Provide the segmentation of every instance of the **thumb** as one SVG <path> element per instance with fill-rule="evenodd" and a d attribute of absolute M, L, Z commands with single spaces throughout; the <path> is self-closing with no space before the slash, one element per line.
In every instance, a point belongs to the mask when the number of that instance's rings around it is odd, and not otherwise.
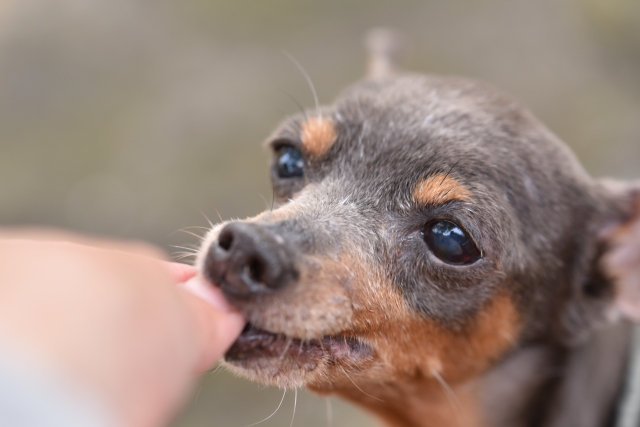
<path fill-rule="evenodd" d="M 204 372 L 212 367 L 215 363 L 230 347 L 240 334 L 246 322 L 243 316 L 232 307 L 226 300 L 220 289 L 213 286 L 200 277 L 194 277 L 180 286 L 189 293 L 188 298 L 190 307 L 196 318 L 196 324 L 199 350 L 199 356 L 194 368 L 196 373 Z"/>

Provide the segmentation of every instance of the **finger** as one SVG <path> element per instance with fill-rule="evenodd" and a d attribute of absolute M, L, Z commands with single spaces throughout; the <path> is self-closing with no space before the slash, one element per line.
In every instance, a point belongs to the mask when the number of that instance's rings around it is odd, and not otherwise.
<path fill-rule="evenodd" d="M 182 285 L 183 289 L 189 293 L 190 307 L 195 315 L 197 332 L 199 339 L 199 354 L 194 371 L 198 373 L 209 370 L 239 336 L 246 322 L 243 316 L 238 312 L 227 302 L 219 288 L 211 286 L 203 278 L 195 277 Z"/>
<path fill-rule="evenodd" d="M 169 272 L 176 282 L 181 283 L 185 282 L 195 276 L 197 272 L 196 268 L 187 264 L 164 261 L 162 263 L 169 271 Z"/>
<path fill-rule="evenodd" d="M 101 237 L 89 236 L 66 230 L 47 227 L 14 227 L 12 228 L 0 228 L 0 239 L 7 240 L 24 240 L 39 241 L 62 242 L 68 242 L 84 246 L 96 247 L 103 249 L 120 251 L 157 259 L 167 259 L 166 254 L 160 249 L 148 243 L 134 240 L 117 240 Z"/>

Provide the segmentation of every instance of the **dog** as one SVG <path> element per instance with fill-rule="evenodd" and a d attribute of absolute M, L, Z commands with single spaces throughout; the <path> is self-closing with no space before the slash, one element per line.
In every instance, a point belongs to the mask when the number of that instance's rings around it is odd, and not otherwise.
<path fill-rule="evenodd" d="M 204 238 L 196 264 L 199 270 L 248 320 L 245 330 L 226 354 L 224 364 L 233 372 L 261 383 L 287 388 L 306 387 L 320 394 L 336 394 L 376 414 L 389 426 L 488 427 L 610 426 L 622 422 L 630 361 L 634 354 L 632 322 L 640 319 L 640 184 L 591 179 L 566 146 L 524 107 L 487 84 L 464 78 L 396 73 L 392 49 L 375 45 L 369 77 L 345 90 L 331 106 L 312 109 L 284 122 L 267 141 L 276 206 L 250 219 L 217 224 Z"/>

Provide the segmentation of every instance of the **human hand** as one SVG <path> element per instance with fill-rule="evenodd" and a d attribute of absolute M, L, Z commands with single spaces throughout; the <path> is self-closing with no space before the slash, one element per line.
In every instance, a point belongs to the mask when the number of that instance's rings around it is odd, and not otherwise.
<path fill-rule="evenodd" d="M 128 426 L 157 426 L 167 422 L 187 396 L 197 374 L 211 367 L 238 336 L 244 324 L 242 316 L 230 308 L 219 291 L 195 276 L 195 270 L 188 266 L 159 260 L 159 251 L 144 245 L 99 241 L 62 233 L 0 231 L 0 340 L 30 364 L 42 366 L 60 373 L 107 405 L 118 420 Z"/>

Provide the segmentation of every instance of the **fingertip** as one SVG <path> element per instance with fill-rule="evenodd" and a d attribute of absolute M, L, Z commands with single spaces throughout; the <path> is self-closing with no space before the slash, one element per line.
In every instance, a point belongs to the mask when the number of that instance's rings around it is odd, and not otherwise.
<path fill-rule="evenodd" d="M 232 345 L 241 333 L 246 323 L 244 316 L 238 312 L 233 312 L 229 313 L 222 313 L 221 319 L 216 323 L 218 330 L 217 340 L 224 353 Z"/>
<path fill-rule="evenodd" d="M 202 343 L 202 351 L 200 359 L 196 366 L 195 373 L 201 373 L 211 368 L 224 354 L 231 346 L 239 336 L 246 322 L 242 314 L 235 312 L 229 312 L 219 311 L 214 308 L 209 306 L 209 310 L 207 318 L 207 325 L 203 328 Z"/>
<path fill-rule="evenodd" d="M 201 277 L 196 276 L 181 284 L 181 288 L 190 294 L 195 305 L 196 314 L 199 320 L 198 325 L 201 342 L 201 355 L 195 371 L 199 373 L 210 369 L 239 336 L 246 322 L 242 314 L 230 305 L 219 288 L 210 284 Z"/>
<path fill-rule="evenodd" d="M 212 285 L 203 278 L 199 276 L 195 276 L 180 285 L 185 289 L 185 290 L 205 301 L 218 310 L 225 312 L 233 312 L 238 311 L 232 307 L 226 299 L 219 287 Z"/>
<path fill-rule="evenodd" d="M 171 275 L 178 283 L 182 283 L 187 281 L 192 278 L 197 274 L 197 269 L 193 266 L 181 263 L 172 262 L 166 261 L 162 261 L 162 264 L 165 265 Z"/>

